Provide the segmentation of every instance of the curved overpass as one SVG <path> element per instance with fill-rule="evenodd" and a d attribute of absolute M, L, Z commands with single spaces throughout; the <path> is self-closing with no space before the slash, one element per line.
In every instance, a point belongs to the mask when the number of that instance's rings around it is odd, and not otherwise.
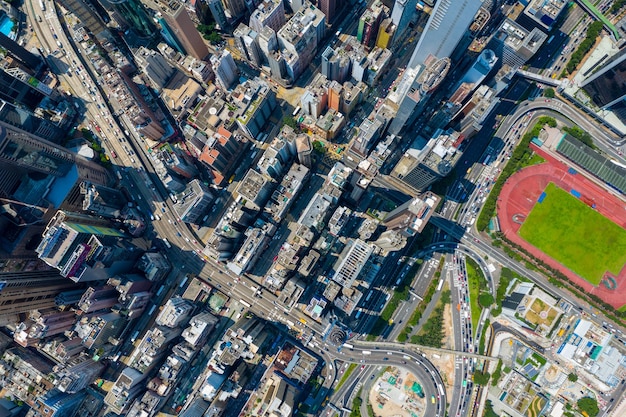
<path fill-rule="evenodd" d="M 526 101 L 521 103 L 513 114 L 508 116 L 502 124 L 496 133 L 503 132 L 508 132 L 508 130 L 530 111 L 545 109 L 559 113 L 571 120 L 584 130 L 590 133 L 596 142 L 601 141 L 597 145 L 605 151 L 618 159 L 622 158 L 614 151 L 613 147 L 617 146 L 621 146 L 626 142 L 625 138 L 618 137 L 609 134 L 585 117 L 578 111 L 567 103 L 558 99 L 538 98 L 532 101 Z"/>
<path fill-rule="evenodd" d="M 420 354 L 406 348 L 407 346 L 397 343 L 353 341 L 353 348 L 344 347 L 340 352 L 331 354 L 337 359 L 345 362 L 356 363 L 362 365 L 381 365 L 386 366 L 391 365 L 405 368 L 415 375 L 422 386 L 425 395 L 426 405 L 425 416 L 444 416 L 447 402 L 442 377 L 430 361 Z M 345 383 L 335 396 L 342 399 L 350 389 L 354 389 L 359 383 Z M 431 396 L 438 397 L 434 405 L 430 400 Z M 377 346 L 386 348 L 384 350 L 376 349 Z M 443 395 L 440 395 L 441 390 L 443 390 Z"/>
<path fill-rule="evenodd" d="M 418 253 L 420 257 L 424 255 L 440 251 L 443 249 L 451 250 L 453 251 L 458 250 L 471 257 L 481 268 L 489 283 L 491 293 L 495 296 L 496 292 L 495 283 L 493 277 L 484 260 L 479 254 L 470 247 L 460 242 L 449 242 L 445 241 L 435 243 L 428 246 Z"/>

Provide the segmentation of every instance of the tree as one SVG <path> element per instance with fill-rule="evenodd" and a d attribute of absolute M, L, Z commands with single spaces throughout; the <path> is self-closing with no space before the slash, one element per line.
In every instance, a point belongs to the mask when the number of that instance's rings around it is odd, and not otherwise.
<path fill-rule="evenodd" d="M 494 297 L 489 293 L 481 293 L 479 296 L 478 300 L 480 305 L 485 308 L 491 306 L 494 302 Z"/>
<path fill-rule="evenodd" d="M 547 98 L 554 98 L 555 96 L 555 90 L 552 88 L 546 88 L 543 95 Z"/>
<path fill-rule="evenodd" d="M 585 412 L 590 417 L 596 417 L 599 412 L 599 408 L 596 399 L 589 397 L 582 397 L 577 403 L 579 409 L 581 413 Z"/>
<path fill-rule="evenodd" d="M 487 386 L 488 383 L 490 379 L 490 374 L 487 372 L 478 372 L 478 371 L 474 373 L 473 378 L 474 383 L 475 383 L 482 386 Z"/>
<path fill-rule="evenodd" d="M 572 382 L 576 382 L 578 380 L 578 376 L 574 373 L 570 373 L 568 376 L 568 380 Z"/>
<path fill-rule="evenodd" d="M 299 128 L 298 124 L 295 118 L 291 116 L 286 116 L 284 117 L 283 118 L 283 124 L 291 127 L 292 129 L 296 130 L 300 129 Z"/>
<path fill-rule="evenodd" d="M 315 152 L 322 154 L 326 153 L 326 150 L 324 144 L 320 141 L 316 141 L 313 141 L 312 145 Z"/>

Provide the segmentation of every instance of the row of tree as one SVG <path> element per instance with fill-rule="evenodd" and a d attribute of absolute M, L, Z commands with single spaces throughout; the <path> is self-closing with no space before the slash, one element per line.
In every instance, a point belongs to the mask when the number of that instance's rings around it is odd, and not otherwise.
<path fill-rule="evenodd" d="M 585 39 L 581 42 L 575 52 L 571 55 L 569 60 L 566 65 L 565 70 L 569 73 L 574 72 L 584 57 L 591 49 L 594 46 L 596 39 L 599 35 L 603 27 L 603 23 L 600 21 L 596 21 L 588 27 Z"/>
<path fill-rule="evenodd" d="M 510 176 L 519 171 L 532 156 L 533 152 L 529 146 L 532 139 L 538 136 L 541 130 L 546 124 L 551 127 L 557 127 L 556 119 L 544 116 L 539 118 L 535 126 L 522 137 L 520 144 L 516 147 L 507 163 L 493 186 L 491 191 L 484 204 L 480 214 L 476 221 L 476 226 L 479 231 L 484 231 L 488 226 L 491 219 L 495 215 L 497 199 L 501 191 L 504 184 Z"/>

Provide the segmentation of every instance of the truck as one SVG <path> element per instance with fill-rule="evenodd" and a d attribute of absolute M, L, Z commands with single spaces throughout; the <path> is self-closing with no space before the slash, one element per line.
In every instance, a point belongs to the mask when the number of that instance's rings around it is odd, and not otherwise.
<path fill-rule="evenodd" d="M 365 355 L 371 355 L 371 351 L 362 351 L 362 354 Z"/>

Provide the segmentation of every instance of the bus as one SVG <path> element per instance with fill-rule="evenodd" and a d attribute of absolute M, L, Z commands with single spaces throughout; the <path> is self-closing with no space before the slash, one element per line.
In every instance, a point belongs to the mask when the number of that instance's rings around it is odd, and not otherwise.
<path fill-rule="evenodd" d="M 351 349 L 355 348 L 354 347 L 353 345 L 346 343 L 344 343 L 343 346 L 344 347 Z"/>
<path fill-rule="evenodd" d="M 371 299 L 372 295 L 372 291 L 369 291 L 367 296 L 366 297 L 365 301 L 369 301 Z"/>
<path fill-rule="evenodd" d="M 39 0 L 40 7 L 42 11 L 46 11 L 46 8 L 44 3 L 43 0 Z"/>
<path fill-rule="evenodd" d="M 167 248 L 171 248 L 171 244 L 169 242 L 166 238 L 163 238 L 162 240 L 165 245 Z"/>
<path fill-rule="evenodd" d="M 550 44 L 554 38 L 556 36 L 552 35 L 547 42 L 547 44 Z"/>
<path fill-rule="evenodd" d="M 181 288 L 185 285 L 188 280 L 188 275 L 185 275 L 184 279 L 182 281 L 179 285 L 179 288 Z"/>
<path fill-rule="evenodd" d="M 490 154 L 488 155 L 487 156 L 483 162 L 483 165 L 486 166 L 488 165 L 491 158 L 491 155 Z"/>
<path fill-rule="evenodd" d="M 363 312 L 363 310 L 361 309 L 359 309 L 356 314 L 355 317 L 355 319 L 359 319 Z"/>
<path fill-rule="evenodd" d="M 242 299 L 240 299 L 239 302 L 241 304 L 247 308 L 251 308 L 251 305 Z"/>
<path fill-rule="evenodd" d="M 371 355 L 371 351 L 362 351 L 362 354 L 365 355 Z"/>
<path fill-rule="evenodd" d="M 155 309 L 156 309 L 156 305 L 153 305 L 148 312 L 148 315 L 152 315 L 153 314 Z"/>
<path fill-rule="evenodd" d="M 300 105 L 299 107 L 298 105 L 293 112 L 292 115 L 294 117 L 295 117 L 301 109 Z"/>

